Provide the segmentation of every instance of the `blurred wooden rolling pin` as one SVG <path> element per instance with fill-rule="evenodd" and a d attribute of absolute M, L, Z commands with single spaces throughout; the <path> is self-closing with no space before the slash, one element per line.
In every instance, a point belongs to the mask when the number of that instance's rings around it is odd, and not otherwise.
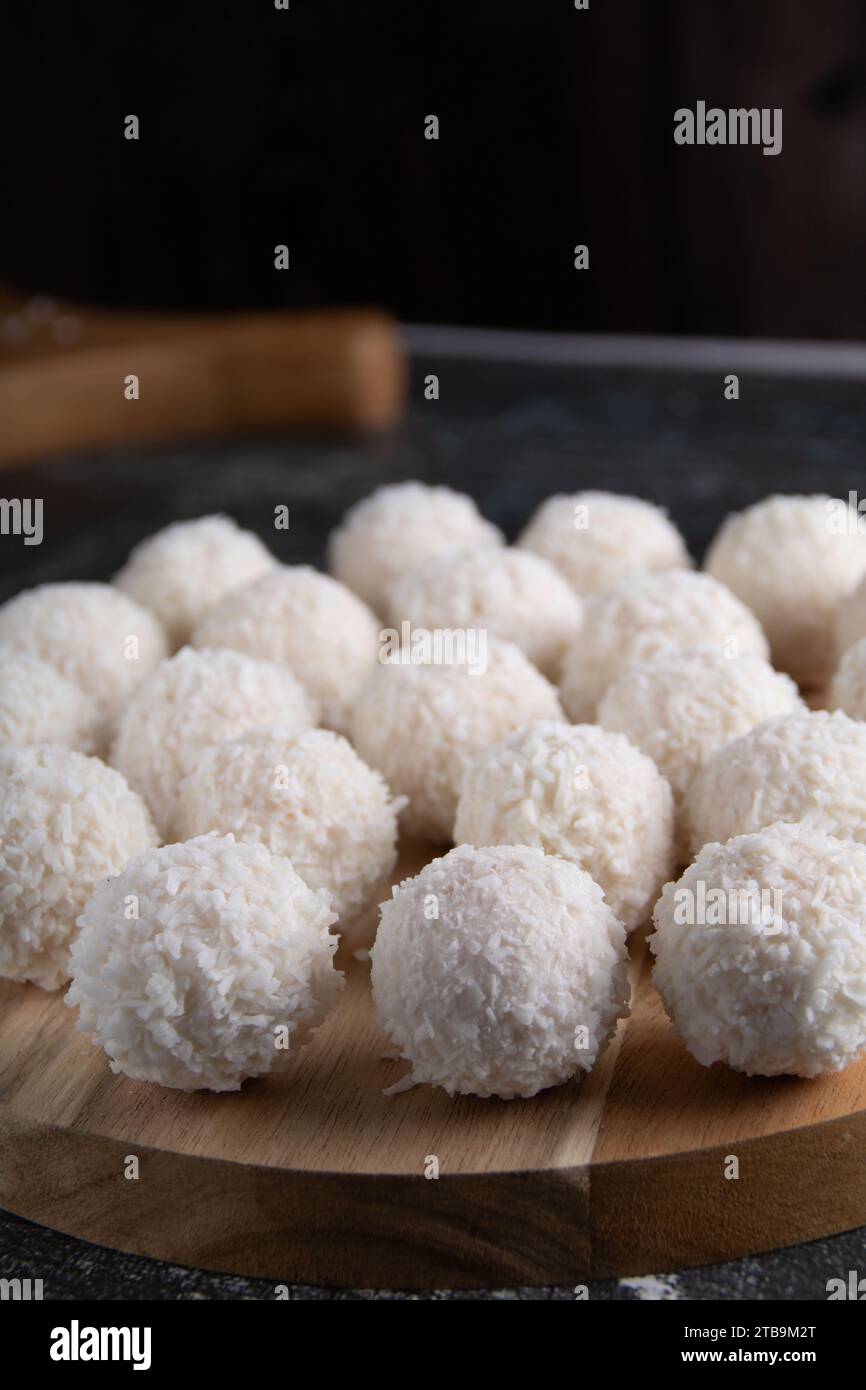
<path fill-rule="evenodd" d="M 371 310 L 335 310 L 198 318 L 107 312 L 0 294 L 0 466 L 57 453 L 134 443 L 294 429 L 378 430 L 398 420 L 405 398 L 406 370 L 396 326 L 385 314 Z M 139 399 L 127 399 L 125 381 L 137 376 Z"/>

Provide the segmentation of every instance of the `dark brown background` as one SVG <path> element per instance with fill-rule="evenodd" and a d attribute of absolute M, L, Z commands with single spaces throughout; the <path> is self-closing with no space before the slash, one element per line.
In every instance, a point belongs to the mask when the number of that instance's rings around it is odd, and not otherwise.
<path fill-rule="evenodd" d="M 0 92 L 5 213 L 0 223 L 0 274 L 28 288 L 134 305 L 214 307 L 380 301 L 405 319 L 529 327 L 854 338 L 866 334 L 866 4 L 860 0 L 593 0 L 587 13 L 574 11 L 573 0 L 443 0 L 430 4 L 292 0 L 289 12 L 275 12 L 271 0 L 131 4 L 94 0 L 45 8 L 2 0 L 4 69 Z M 753 148 L 681 148 L 673 143 L 673 111 L 701 99 L 720 106 L 783 106 L 785 147 L 774 159 Z M 590 244 L 591 273 L 572 270 L 572 246 Z M 123 117 L 132 111 L 142 120 L 138 144 L 123 139 Z M 273 246 L 291 246 L 291 271 L 273 270 Z M 442 121 L 438 144 L 422 138 L 428 112 Z"/>

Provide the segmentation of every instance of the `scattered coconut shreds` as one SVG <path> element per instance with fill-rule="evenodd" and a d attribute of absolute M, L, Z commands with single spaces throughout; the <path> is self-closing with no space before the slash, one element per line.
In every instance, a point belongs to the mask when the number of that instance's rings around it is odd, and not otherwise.
<path fill-rule="evenodd" d="M 623 1278 L 618 1281 L 619 1287 L 633 1293 L 639 1301 L 675 1301 L 683 1298 L 678 1275 L 649 1275 Z"/>
<path fill-rule="evenodd" d="M 97 888 L 79 919 L 80 932 L 71 953 L 72 984 L 65 999 L 79 1010 L 77 1027 L 103 1046 L 116 1073 L 181 1089 L 235 1090 L 247 1079 L 286 1067 L 310 1032 L 323 1021 L 344 979 L 332 964 L 338 938 L 328 931 L 335 919 L 324 894 L 309 890 L 285 858 L 270 855 L 263 846 L 236 843 L 232 837 L 207 836 L 153 850 L 132 859 L 122 874 Z M 131 921 L 124 909 L 130 898 L 137 903 L 137 916 Z"/>

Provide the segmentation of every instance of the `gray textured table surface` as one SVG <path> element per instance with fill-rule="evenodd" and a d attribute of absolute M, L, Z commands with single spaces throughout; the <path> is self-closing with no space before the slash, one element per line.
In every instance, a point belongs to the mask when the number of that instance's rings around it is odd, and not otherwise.
<path fill-rule="evenodd" d="M 45 498 L 44 545 L 28 548 L 8 537 L 0 548 L 0 598 L 43 579 L 109 578 L 134 542 L 170 520 L 222 508 L 275 542 L 271 516 L 278 502 L 291 507 L 291 528 L 276 536 L 276 547 L 288 562 L 321 562 L 325 535 L 348 505 L 378 484 L 409 477 L 448 483 L 475 494 L 486 513 L 513 536 L 540 499 L 552 492 L 594 486 L 642 494 L 668 507 L 698 557 L 726 512 L 772 491 L 824 491 L 842 497 L 862 484 L 866 392 L 851 382 L 741 376 L 740 400 L 724 400 L 721 371 L 699 374 L 452 360 L 416 360 L 411 409 L 404 427 L 394 436 L 363 442 L 334 439 L 262 440 L 58 460 L 4 478 L 5 495 Z M 42 1277 L 49 1298 L 272 1299 L 273 1283 L 187 1270 L 100 1249 L 0 1214 L 0 1277 Z M 590 1296 L 604 1299 L 655 1296 L 735 1299 L 825 1299 L 827 1280 L 866 1266 L 863 1230 L 789 1250 L 633 1285 L 593 1284 Z M 453 1294 L 457 1298 L 572 1299 L 572 1289 Z M 297 1289 L 295 1298 L 395 1298 L 401 1294 Z M 420 382 L 429 371 L 440 375 L 440 400 L 425 402 Z"/>
<path fill-rule="evenodd" d="M 0 1278 L 42 1278 L 45 1299 L 144 1300 L 274 1300 L 275 1281 L 205 1272 L 120 1253 L 91 1245 L 0 1212 Z M 691 1300 L 789 1300 L 822 1301 L 827 1297 L 827 1280 L 847 1276 L 849 1270 L 866 1270 L 866 1227 L 837 1237 L 755 1257 L 683 1272 L 666 1272 L 639 1280 L 595 1281 L 588 1286 L 590 1300 L 670 1299 Z M 574 1287 L 506 1289 L 478 1291 L 411 1293 L 377 1290 L 334 1290 L 290 1284 L 291 1298 L 305 1300 L 540 1300 L 573 1301 Z"/>

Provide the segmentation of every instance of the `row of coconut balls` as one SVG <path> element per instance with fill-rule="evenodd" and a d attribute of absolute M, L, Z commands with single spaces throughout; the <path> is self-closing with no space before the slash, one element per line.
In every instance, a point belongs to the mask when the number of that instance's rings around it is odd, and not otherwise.
<path fill-rule="evenodd" d="M 169 528 L 137 551 L 118 581 L 150 574 L 150 601 L 176 641 L 203 626 L 207 645 L 159 662 L 161 631 L 141 610 L 112 619 L 125 599 L 102 586 L 54 585 L 21 596 L 0 610 L 0 638 L 15 647 L 4 655 L 1 702 L 5 742 L 90 740 L 102 748 L 115 718 L 111 760 L 127 776 L 57 749 L 31 748 L 6 756 L 0 891 L 0 964 L 7 974 L 55 987 L 67 978 L 77 896 L 161 839 L 228 830 L 291 860 L 304 885 L 329 889 L 342 927 L 373 900 L 393 866 L 396 811 L 422 836 L 491 845 L 528 844 L 587 868 L 627 928 L 645 919 L 678 858 L 669 776 L 683 803 L 681 836 L 689 849 L 776 821 L 819 816 L 822 827 L 860 838 L 856 789 L 864 777 L 864 729 L 842 715 L 808 714 L 791 682 L 766 666 L 763 633 L 747 609 L 711 578 L 689 573 L 632 579 L 585 607 L 582 634 L 590 637 L 581 697 L 609 727 L 567 726 L 554 689 L 514 645 L 491 641 L 484 670 L 408 664 L 374 666 L 353 700 L 334 678 L 334 647 L 351 628 L 344 589 L 309 570 L 277 569 L 257 542 L 219 518 Z M 106 923 L 80 944 L 92 966 L 91 995 L 102 1002 L 88 1024 L 123 1070 L 178 1085 L 239 1083 L 223 1047 L 216 1070 L 181 1033 L 159 1062 L 141 1063 L 152 1029 L 129 1052 L 113 1037 L 122 1011 L 106 985 Z M 398 516 L 397 538 L 418 525 L 413 560 L 421 547 L 421 513 L 453 505 L 462 516 L 473 515 L 468 500 L 409 484 L 368 498 L 337 534 L 330 550 L 337 568 L 341 546 L 357 559 L 363 517 L 372 514 L 365 578 L 384 549 L 392 574 L 399 546 L 382 533 L 382 512 Z M 469 601 L 463 593 L 469 558 L 443 552 L 438 571 L 460 573 L 461 615 L 516 638 L 514 617 L 496 575 L 513 572 L 483 536 Z M 666 519 L 645 503 L 588 494 L 545 504 L 568 514 L 574 550 L 617 530 L 610 517 L 642 515 L 644 528 L 676 536 Z M 229 574 L 233 545 L 265 555 L 267 573 L 201 611 Z M 141 1000 L 127 990 L 131 935 L 120 917 L 116 969 L 126 1016 L 140 1020 Z M 311 728 L 316 690 L 331 722 L 349 728 L 364 763 L 343 739 Z M 720 760 L 713 752 L 759 722 L 755 744 Z M 142 654 L 157 668 L 130 697 L 121 687 L 129 668 L 139 671 Z M 778 499 L 816 516 L 826 499 Z M 499 1078 L 496 1094 L 531 1094 L 525 1083 Z M 407 1036 L 386 1006 L 383 1022 L 407 1052 Z M 83 968 L 70 993 L 88 1019 Z M 415 1059 L 415 1076 L 466 1090 L 452 1073 L 423 1076 Z M 208 864 L 217 850 L 195 841 L 185 853 Z M 243 654 L 251 648 L 285 660 L 288 669 Z M 79 685 L 50 688 L 57 665 Z M 167 873 L 169 899 L 183 877 L 176 864 Z M 460 624 L 429 609 L 423 625 Z M 521 641 L 536 644 L 528 604 Z M 232 645 L 218 650 L 226 610 Z M 413 997 L 401 972 L 394 1000 Z M 616 729 L 630 709 L 629 741 Z M 620 564 L 640 564 L 636 543 Z M 221 849 L 237 868 L 241 847 Z M 147 883 L 160 874 L 145 853 Z M 403 583 L 416 588 L 429 563 Z M 551 868 L 531 861 L 539 883 Z M 585 1068 L 596 1054 L 590 1049 L 574 1064 Z M 662 654 L 636 667 L 645 651 Z M 563 702 L 574 712 L 564 679 Z M 262 592 L 279 596 L 269 609 Z"/>
<path fill-rule="evenodd" d="M 680 798 L 712 752 L 770 717 L 804 710 L 791 676 L 809 690 L 827 686 L 839 651 L 843 656 L 824 701 L 858 719 L 866 716 L 866 614 L 866 543 L 853 508 L 842 526 L 828 498 L 774 497 L 728 520 L 710 550 L 707 573 L 692 572 L 682 539 L 662 511 L 640 500 L 591 492 L 545 502 L 514 548 L 458 493 L 410 483 L 380 490 L 351 511 L 328 547 L 335 579 L 304 566 L 280 566 L 256 536 L 219 517 L 172 525 L 139 546 L 113 584 L 42 584 L 0 606 L 0 643 L 6 650 L 0 694 L 0 746 L 44 742 L 108 755 L 148 804 L 161 836 L 171 836 L 179 783 L 197 767 L 200 750 L 262 722 L 298 731 L 318 724 L 350 735 L 356 748 L 406 801 L 402 821 L 407 832 L 441 843 L 450 839 L 467 757 L 533 720 L 566 718 L 623 733 L 655 762 Z M 383 620 L 396 634 L 441 629 L 491 636 L 468 664 L 427 664 L 410 652 L 383 659 Z M 192 645 L 167 662 L 169 650 Z"/>

